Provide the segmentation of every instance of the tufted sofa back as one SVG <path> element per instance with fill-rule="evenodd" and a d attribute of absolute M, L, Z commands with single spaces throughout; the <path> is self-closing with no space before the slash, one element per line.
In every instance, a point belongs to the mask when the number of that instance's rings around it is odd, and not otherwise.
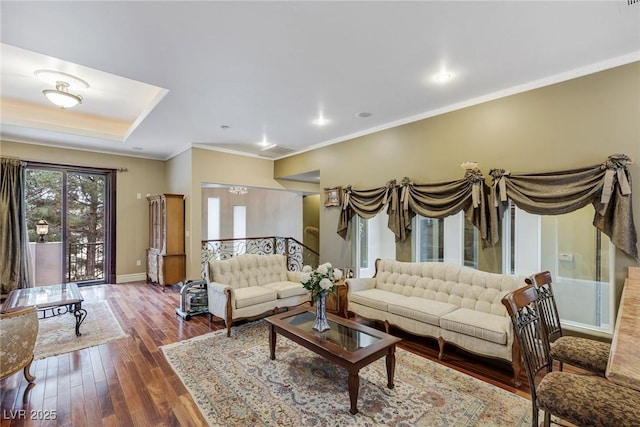
<path fill-rule="evenodd" d="M 270 255 L 244 254 L 225 260 L 213 260 L 209 261 L 209 280 L 211 281 L 229 285 L 235 288 L 242 288 L 252 286 L 260 286 L 265 284 L 287 280 L 286 256 L 282 255 Z"/>
<path fill-rule="evenodd" d="M 484 272 L 469 267 L 439 262 L 403 262 L 387 259 L 381 259 L 376 262 L 376 288 L 408 296 L 414 296 L 454 304 L 461 307 L 498 315 L 507 315 L 506 310 L 501 301 L 502 297 L 509 292 L 526 285 L 524 276 L 516 276 Z"/>

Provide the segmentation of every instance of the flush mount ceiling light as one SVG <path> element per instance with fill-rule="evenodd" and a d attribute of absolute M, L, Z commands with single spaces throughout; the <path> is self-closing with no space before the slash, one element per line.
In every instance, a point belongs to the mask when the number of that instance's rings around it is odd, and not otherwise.
<path fill-rule="evenodd" d="M 87 82 L 77 77 L 66 73 L 50 70 L 36 70 L 35 75 L 40 79 L 49 83 L 55 84 L 56 89 L 47 89 L 43 90 L 43 94 L 54 104 L 63 109 L 73 107 L 81 103 L 83 99 L 81 95 L 69 92 L 69 89 L 87 89 L 89 86 Z"/>

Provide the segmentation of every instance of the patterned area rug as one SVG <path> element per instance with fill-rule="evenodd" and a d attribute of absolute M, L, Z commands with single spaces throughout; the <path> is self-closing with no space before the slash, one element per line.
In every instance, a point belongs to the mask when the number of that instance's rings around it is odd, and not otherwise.
<path fill-rule="evenodd" d="M 383 358 L 360 370 L 360 386 L 358 404 L 359 413 L 354 416 L 349 413 L 349 400 L 346 371 L 281 336 L 277 338 L 276 361 L 269 360 L 267 324 L 263 320 L 234 328 L 232 337 L 226 337 L 226 331 L 218 331 L 188 340 L 161 347 L 170 364 L 186 386 L 209 424 L 213 426 L 368 426 L 530 426 L 530 401 L 481 381 L 401 349 L 396 350 L 395 389 L 389 390 L 386 386 L 386 366 Z"/>
<path fill-rule="evenodd" d="M 75 333 L 75 318 L 71 313 L 39 320 L 39 329 L 35 351 L 35 359 L 40 359 L 102 344 L 122 338 L 126 336 L 106 301 L 82 303 L 82 308 L 87 310 L 87 315 L 80 327 L 81 336 L 77 337 Z"/>

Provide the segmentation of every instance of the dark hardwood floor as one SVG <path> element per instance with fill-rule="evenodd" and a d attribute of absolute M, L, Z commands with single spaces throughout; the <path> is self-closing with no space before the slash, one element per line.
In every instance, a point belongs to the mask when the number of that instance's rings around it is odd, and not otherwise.
<path fill-rule="evenodd" d="M 29 387 L 21 372 L 1 381 L 2 427 L 30 425 L 94 426 L 196 426 L 206 424 L 190 395 L 167 363 L 159 347 L 225 327 L 222 321 L 210 323 L 207 315 L 198 315 L 187 321 L 176 315 L 175 310 L 179 303 L 179 288 L 169 286 L 163 294 L 161 287 L 142 283 L 137 283 L 83 287 L 81 291 L 86 301 L 107 300 L 128 337 L 106 344 L 36 361 L 32 365 L 31 371 L 36 377 L 35 385 Z M 522 378 L 523 385 L 518 390 L 512 386 L 512 372 L 509 364 L 475 357 L 452 347 L 447 347 L 445 360 L 440 363 L 527 398 L 529 394 L 526 378 Z M 392 333 L 405 339 L 399 347 L 437 361 L 437 344 L 435 340 L 412 336 L 394 329 Z M 42 415 L 55 410 L 56 421 L 29 420 L 31 414 Z M 23 409 L 27 418 L 18 416 Z"/>

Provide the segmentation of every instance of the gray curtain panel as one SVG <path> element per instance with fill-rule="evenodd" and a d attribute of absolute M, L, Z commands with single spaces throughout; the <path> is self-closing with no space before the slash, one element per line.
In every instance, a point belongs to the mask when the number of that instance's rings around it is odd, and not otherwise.
<path fill-rule="evenodd" d="M 575 170 L 528 174 L 512 174 L 502 169 L 492 169 L 490 173 L 492 180 L 490 199 L 492 203 L 490 215 L 491 243 L 499 242 L 500 225 L 510 198 L 517 207 L 531 213 L 541 215 L 558 215 L 574 211 L 590 204 L 594 205 L 595 213 L 593 225 L 609 237 L 614 245 L 626 253 L 637 259 L 637 233 L 633 220 L 631 196 L 631 177 L 627 167 L 630 160 L 626 155 L 616 154 L 609 157 L 605 163 Z"/>
<path fill-rule="evenodd" d="M 3 236 L 0 240 L 0 290 L 2 294 L 6 294 L 15 289 L 28 287 L 28 239 L 27 235 L 25 209 L 23 198 L 25 182 L 25 169 L 26 163 L 16 159 L 0 158 L 0 236 Z"/>

